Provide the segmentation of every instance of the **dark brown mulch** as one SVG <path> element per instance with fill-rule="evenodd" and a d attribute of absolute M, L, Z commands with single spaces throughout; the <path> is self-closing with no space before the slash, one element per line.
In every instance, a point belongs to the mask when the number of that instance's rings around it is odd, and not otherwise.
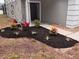
<path fill-rule="evenodd" d="M 49 30 L 45 28 L 41 27 L 38 28 L 34 27 L 30 27 L 27 29 L 23 31 L 21 31 L 17 30 L 19 29 L 13 30 L 9 27 L 5 28 L 4 27 L 5 31 L 3 32 L 0 31 L 0 36 L 7 38 L 13 38 L 24 37 L 35 38 L 35 39 L 44 43 L 55 48 L 66 48 L 71 47 L 77 43 L 79 43 L 79 42 L 73 39 L 72 39 L 60 34 L 54 35 L 56 36 L 52 35 L 53 36 L 49 35 Z M 33 31 L 38 33 L 35 35 L 32 34 L 32 30 Z M 19 33 L 17 36 L 14 32 L 17 32 L 15 31 L 19 31 Z M 46 37 L 49 36 L 49 40 L 46 40 Z"/>

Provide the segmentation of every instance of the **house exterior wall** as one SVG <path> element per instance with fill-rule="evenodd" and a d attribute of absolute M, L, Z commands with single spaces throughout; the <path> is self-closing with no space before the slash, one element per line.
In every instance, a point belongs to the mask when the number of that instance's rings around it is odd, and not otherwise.
<path fill-rule="evenodd" d="M 42 6 L 42 22 L 45 22 L 51 24 L 56 24 L 64 26 L 66 26 L 67 12 L 68 4 L 68 0 L 41 0 Z"/>
<path fill-rule="evenodd" d="M 41 1 L 41 8 L 42 6 L 41 11 L 42 11 L 41 14 L 41 21 L 47 23 L 52 24 L 56 24 L 64 26 L 70 28 L 74 28 L 79 26 L 79 18 L 78 20 L 79 14 L 79 0 L 5 0 L 6 6 L 7 14 L 9 17 L 14 18 L 19 22 L 26 20 L 30 22 L 31 18 L 30 20 L 30 11 L 29 13 L 30 8 L 29 5 L 30 1 Z"/>
<path fill-rule="evenodd" d="M 42 1 L 40 0 L 29 0 L 32 1 Z"/>
<path fill-rule="evenodd" d="M 79 0 L 68 0 L 68 12 L 67 16 L 66 27 L 73 28 L 78 27 L 79 25 Z"/>
<path fill-rule="evenodd" d="M 25 21 L 26 19 L 26 0 L 21 0 L 21 4 L 22 14 L 22 20 Z"/>
<path fill-rule="evenodd" d="M 13 18 L 17 20 L 19 23 L 22 19 L 22 13 L 21 4 L 21 0 L 5 0 L 6 7 L 7 15 L 8 16 L 11 18 Z"/>

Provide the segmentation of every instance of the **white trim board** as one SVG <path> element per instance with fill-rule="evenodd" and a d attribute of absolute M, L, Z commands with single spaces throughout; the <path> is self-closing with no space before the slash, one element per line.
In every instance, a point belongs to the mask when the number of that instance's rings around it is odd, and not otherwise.
<path fill-rule="evenodd" d="M 30 3 L 39 3 L 40 5 L 39 4 L 40 9 L 39 13 L 40 11 L 40 22 L 41 20 L 41 1 L 31 1 L 27 2 L 28 7 L 27 5 L 26 9 L 26 12 L 28 16 L 27 19 L 29 19 L 30 25 L 31 23 L 31 16 L 30 13 L 31 15 L 30 8 Z M 28 8 L 28 9 L 27 10 L 27 8 Z"/>

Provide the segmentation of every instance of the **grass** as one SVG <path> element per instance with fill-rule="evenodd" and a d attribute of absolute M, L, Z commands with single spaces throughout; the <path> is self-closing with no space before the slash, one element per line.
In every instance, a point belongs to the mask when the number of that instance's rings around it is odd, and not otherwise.
<path fill-rule="evenodd" d="M 2 28 L 6 26 L 4 25 L 8 26 L 10 22 L 8 21 L 12 18 L 10 18 L 5 15 L 0 14 L 0 28 Z"/>
<path fill-rule="evenodd" d="M 21 57 L 19 58 L 22 59 L 79 59 L 79 45 L 77 46 L 75 46 L 71 49 L 66 50 L 68 49 L 65 50 L 67 51 L 63 52 L 64 49 L 56 49 L 48 46 L 36 40 L 36 43 L 33 42 L 34 39 L 29 39 L 31 38 L 27 39 L 29 38 L 20 38 L 16 39 L 12 38 L 14 39 L 3 38 L 1 39 L 0 40 L 0 59 L 6 59 L 11 55 L 9 54 L 13 55 L 13 53 Z"/>
<path fill-rule="evenodd" d="M 4 15 L 0 15 L 0 24 L 4 24 L 9 22 L 8 21 L 10 20 L 10 18 Z"/>

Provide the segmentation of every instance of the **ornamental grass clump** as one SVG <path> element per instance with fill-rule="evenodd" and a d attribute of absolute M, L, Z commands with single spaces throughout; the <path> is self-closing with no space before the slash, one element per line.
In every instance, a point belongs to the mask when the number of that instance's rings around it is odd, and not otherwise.
<path fill-rule="evenodd" d="M 35 20 L 34 23 L 35 27 L 37 27 L 37 29 L 40 25 L 40 21 L 39 20 Z"/>

